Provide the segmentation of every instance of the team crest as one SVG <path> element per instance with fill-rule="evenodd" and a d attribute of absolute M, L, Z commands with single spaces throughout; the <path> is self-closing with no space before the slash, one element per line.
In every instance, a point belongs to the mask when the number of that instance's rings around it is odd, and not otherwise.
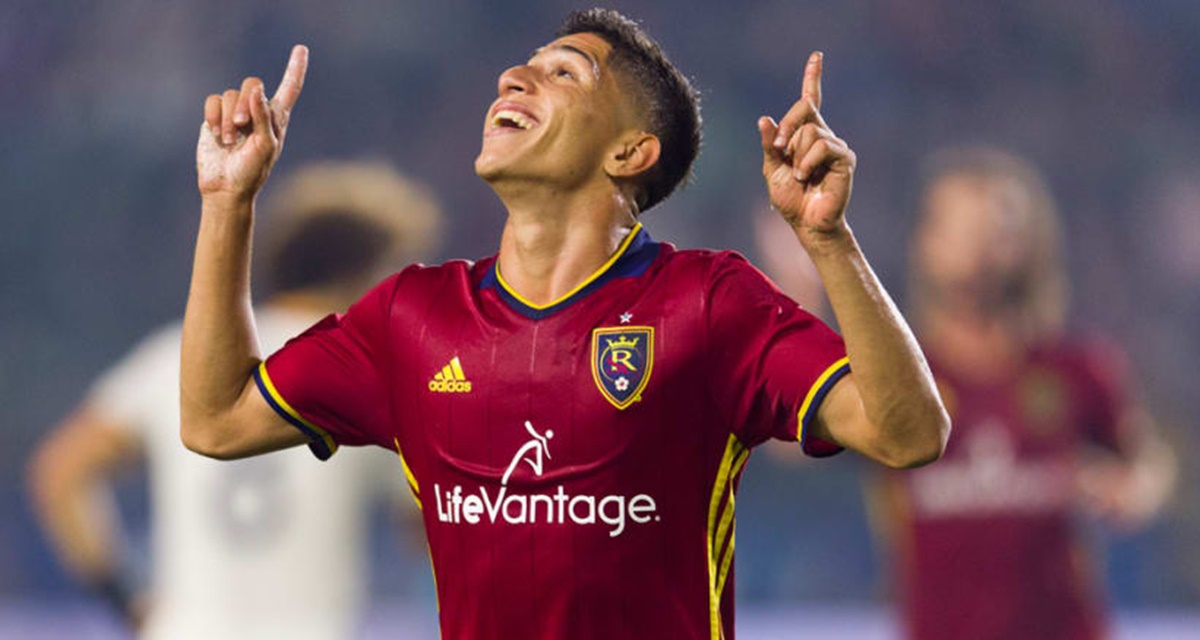
<path fill-rule="evenodd" d="M 1027 426 L 1035 435 L 1042 436 L 1052 435 L 1061 429 L 1067 413 L 1068 391 L 1062 378 L 1052 370 L 1041 368 L 1029 372 L 1018 384 L 1018 400 Z"/>
<path fill-rule="evenodd" d="M 646 326 L 624 326 L 611 328 L 597 328 L 592 331 L 591 366 L 594 379 L 600 391 L 609 402 L 619 409 L 625 409 L 631 404 L 638 401 L 649 380 L 653 364 L 654 344 L 654 328 Z"/>

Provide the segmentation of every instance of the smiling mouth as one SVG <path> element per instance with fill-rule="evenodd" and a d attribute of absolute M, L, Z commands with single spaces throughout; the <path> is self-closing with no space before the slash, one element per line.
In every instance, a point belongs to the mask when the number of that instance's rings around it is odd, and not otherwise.
<path fill-rule="evenodd" d="M 507 109 L 500 109 L 492 116 L 491 125 L 493 129 L 531 130 L 538 123 L 530 117 L 518 111 Z"/>

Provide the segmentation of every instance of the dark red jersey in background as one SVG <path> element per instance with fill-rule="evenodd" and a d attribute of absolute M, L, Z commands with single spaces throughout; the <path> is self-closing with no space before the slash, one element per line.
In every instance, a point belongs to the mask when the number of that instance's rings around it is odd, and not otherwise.
<path fill-rule="evenodd" d="M 1002 639 L 1084 640 L 1103 637 L 1104 623 L 1098 583 L 1081 540 L 1076 513 L 1076 470 L 1088 444 L 1119 450 L 1119 418 L 1125 410 L 1126 393 L 1121 357 L 1097 344 L 1050 344 L 1032 350 L 1015 374 L 989 382 L 971 381 L 937 366 L 937 357 L 932 358 L 934 373 L 953 422 L 953 433 L 942 461 L 923 469 L 888 475 L 902 512 L 896 523 L 898 585 L 908 637 L 921 640 Z"/>

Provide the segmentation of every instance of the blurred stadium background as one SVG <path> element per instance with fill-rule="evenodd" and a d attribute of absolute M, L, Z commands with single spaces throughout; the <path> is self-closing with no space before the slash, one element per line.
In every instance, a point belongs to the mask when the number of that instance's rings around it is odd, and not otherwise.
<path fill-rule="evenodd" d="M 294 41 L 312 47 L 312 65 L 278 172 L 318 158 L 376 157 L 434 185 L 450 214 L 445 257 L 491 254 L 502 223 L 502 208 L 471 168 L 497 75 L 548 39 L 567 10 L 593 3 L 376 0 L 260 0 L 57 2 L 9 0 L 0 5 L 0 120 L 8 124 L 0 145 L 0 407 L 0 637 L 113 637 L 116 627 L 58 568 L 35 530 L 23 491 L 23 472 L 30 447 L 82 396 L 90 380 L 148 331 L 182 314 L 198 212 L 192 156 L 204 97 L 256 73 L 273 86 Z M 749 215 L 764 204 L 755 118 L 779 113 L 794 100 L 807 51 L 826 51 L 825 112 L 833 128 L 854 146 L 861 160 L 850 219 L 879 273 L 901 299 L 919 161 L 946 144 L 994 143 L 1030 157 L 1046 173 L 1066 218 L 1075 326 L 1115 335 L 1133 357 L 1147 398 L 1181 460 L 1180 490 L 1159 524 L 1133 536 L 1095 532 L 1124 637 L 1186 637 L 1200 627 L 1200 503 L 1193 461 L 1200 452 L 1200 391 L 1194 373 L 1200 350 L 1200 4 L 1192 0 L 1012 0 L 1002 3 L 913 0 L 621 1 L 611 5 L 641 19 L 705 94 L 706 140 L 694 185 L 646 217 L 652 234 L 684 246 L 720 246 L 755 253 Z M 746 637 L 792 637 L 805 629 L 826 637 L 890 637 L 887 581 L 867 527 L 858 483 L 866 465 L 850 456 L 798 466 L 761 454 L 751 463 L 739 502 L 739 622 Z M 434 637 L 428 561 L 403 554 L 381 516 L 375 551 L 376 605 L 370 628 L 397 637 Z M 123 488 L 123 506 L 134 523 L 146 521 L 143 478 L 131 477 Z"/>

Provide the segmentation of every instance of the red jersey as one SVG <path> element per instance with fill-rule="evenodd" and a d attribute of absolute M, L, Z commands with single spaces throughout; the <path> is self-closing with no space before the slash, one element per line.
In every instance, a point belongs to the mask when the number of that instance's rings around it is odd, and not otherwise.
<path fill-rule="evenodd" d="M 258 371 L 259 389 L 282 416 L 314 437 L 310 448 L 325 458 L 339 445 L 379 445 L 397 450 L 425 523 L 439 602 L 442 637 L 448 640 L 523 639 L 733 638 L 734 493 L 751 448 L 769 438 L 799 439 L 811 455 L 831 454 L 836 448 L 803 435 L 825 394 L 848 369 L 842 339 L 779 291 L 741 257 L 728 252 L 683 251 L 655 242 L 638 226 L 594 276 L 552 305 L 531 305 L 506 285 L 494 259 L 411 267 L 383 282 L 342 316 L 329 317 L 270 357 Z"/>
<path fill-rule="evenodd" d="M 893 490 L 899 491 L 905 511 L 896 532 L 901 549 L 897 564 L 908 636 L 919 640 L 963 639 L 1081 640 L 1102 637 L 1104 625 L 1096 581 L 1089 571 L 1074 520 L 1076 459 L 1088 443 L 1119 450 L 1118 426 L 1126 398 L 1117 358 L 1098 347 L 1058 344 L 1034 349 L 1014 376 L 987 384 L 959 378 L 933 364 L 934 374 L 954 424 L 954 432 L 942 460 L 933 466 L 891 476 Z"/>

